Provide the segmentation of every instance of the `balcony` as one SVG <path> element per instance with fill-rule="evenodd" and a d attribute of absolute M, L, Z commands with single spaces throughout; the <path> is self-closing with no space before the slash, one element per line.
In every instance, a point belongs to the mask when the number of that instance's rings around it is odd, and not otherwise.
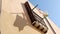
<path fill-rule="evenodd" d="M 42 18 L 31 9 L 29 3 L 27 1 L 24 5 L 26 9 L 28 14 L 31 21 L 31 24 L 35 27 L 41 31 L 45 33 L 48 31 L 48 28 L 45 23 L 43 19 L 44 18 Z"/>

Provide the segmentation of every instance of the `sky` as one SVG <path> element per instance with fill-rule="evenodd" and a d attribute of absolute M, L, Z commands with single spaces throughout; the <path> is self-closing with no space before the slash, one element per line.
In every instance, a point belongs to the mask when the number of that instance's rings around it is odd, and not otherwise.
<path fill-rule="evenodd" d="M 38 4 L 37 8 L 38 8 L 46 12 L 46 14 L 47 12 L 49 16 L 48 16 L 60 29 L 60 0 L 29 0 L 34 6 Z"/>

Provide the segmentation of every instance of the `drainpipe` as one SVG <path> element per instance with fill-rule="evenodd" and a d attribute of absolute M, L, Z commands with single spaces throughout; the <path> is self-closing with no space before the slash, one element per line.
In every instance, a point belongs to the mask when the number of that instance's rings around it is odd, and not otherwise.
<path fill-rule="evenodd" d="M 48 24 L 54 34 L 56 34 L 56 33 L 50 23 L 47 18 L 47 16 L 44 16 L 44 17 Z"/>

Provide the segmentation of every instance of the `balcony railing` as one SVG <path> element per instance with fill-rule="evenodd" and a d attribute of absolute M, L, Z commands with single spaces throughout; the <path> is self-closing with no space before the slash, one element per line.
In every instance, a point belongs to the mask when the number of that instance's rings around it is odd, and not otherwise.
<path fill-rule="evenodd" d="M 48 29 L 43 19 L 44 18 L 42 18 L 33 11 L 30 7 L 28 2 L 27 1 L 24 5 L 26 9 L 28 14 L 31 21 L 31 24 L 38 29 L 44 32 L 45 33 L 46 33 Z"/>

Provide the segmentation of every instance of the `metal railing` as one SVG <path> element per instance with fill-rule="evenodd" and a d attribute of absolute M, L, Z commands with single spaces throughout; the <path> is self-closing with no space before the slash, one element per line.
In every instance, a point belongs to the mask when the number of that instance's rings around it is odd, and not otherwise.
<path fill-rule="evenodd" d="M 28 14 L 31 21 L 31 24 L 39 29 L 45 33 L 46 33 L 48 29 L 43 19 L 44 18 L 42 18 L 31 9 L 28 2 L 27 1 L 24 5 L 26 9 Z"/>
<path fill-rule="evenodd" d="M 47 27 L 43 19 L 43 18 L 38 15 L 33 11 L 32 12 L 36 20 L 43 25 Z"/>

